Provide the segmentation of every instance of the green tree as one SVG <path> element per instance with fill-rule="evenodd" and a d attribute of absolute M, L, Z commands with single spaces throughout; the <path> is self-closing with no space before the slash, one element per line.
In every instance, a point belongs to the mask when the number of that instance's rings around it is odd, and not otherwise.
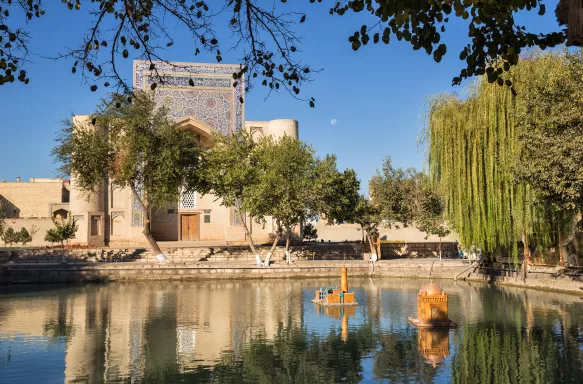
<path fill-rule="evenodd" d="M 308 241 L 313 241 L 317 239 L 318 237 L 317 230 L 313 224 L 311 223 L 307 223 L 303 228 L 303 238 Z"/>
<path fill-rule="evenodd" d="M 273 244 L 277 243 L 283 229 L 286 237 L 286 256 L 289 264 L 291 260 L 289 249 L 293 230 L 299 224 L 317 216 L 321 202 L 324 183 L 329 177 L 323 175 L 318 166 L 319 161 L 314 155 L 314 151 L 311 147 L 297 139 L 287 136 L 277 139 L 267 136 L 260 140 L 254 152 L 254 161 L 258 171 L 256 184 L 248 186 L 243 193 L 243 206 L 246 211 L 255 213 L 256 220 L 263 221 L 269 216 L 274 219 L 278 228 L 276 237 Z M 269 253 L 264 265 L 269 265 Z"/>
<path fill-rule="evenodd" d="M 246 213 L 242 207 L 250 208 L 244 201 L 244 190 L 254 185 L 257 181 L 257 168 L 253 156 L 253 152 L 255 145 L 249 134 L 243 130 L 239 130 L 226 137 L 217 133 L 213 134 L 213 147 L 202 153 L 199 177 L 200 181 L 198 191 L 203 194 L 211 193 L 221 200 L 221 205 L 233 209 L 243 227 L 251 250 L 257 259 L 257 263 L 261 265 L 261 256 L 255 245 L 245 217 Z M 252 215 L 255 212 L 249 211 Z"/>
<path fill-rule="evenodd" d="M 24 227 L 22 227 L 18 233 L 18 242 L 19 242 L 24 246 L 32 241 L 34 236 L 38 231 L 34 225 L 33 225 L 30 232 Z"/>
<path fill-rule="evenodd" d="M 541 204 L 555 212 L 559 246 L 561 264 L 567 262 L 567 245 L 573 240 L 583 207 L 583 143 L 583 91 L 580 86 L 580 82 L 583 77 L 583 54 L 580 50 L 575 52 L 566 51 L 562 53 L 535 54 L 521 64 L 528 76 L 524 76 L 521 81 L 521 97 L 516 106 L 517 119 L 520 129 L 518 134 L 520 149 L 516 164 L 511 170 L 518 181 L 526 183 L 534 187 Z M 572 254 L 570 264 L 577 264 L 576 254 Z"/>
<path fill-rule="evenodd" d="M 368 199 L 360 195 L 352 216 L 349 221 L 360 225 L 361 229 L 365 235 L 372 253 L 376 255 L 378 251 L 374 244 L 373 238 L 378 237 L 379 233 L 378 229 L 382 221 L 380 210 Z"/>
<path fill-rule="evenodd" d="M 17 243 L 19 241 L 19 237 L 18 232 L 17 232 L 11 227 L 7 227 L 3 232 L 1 237 L 5 244 L 12 245 L 13 243 Z"/>
<path fill-rule="evenodd" d="M 401 225 L 407 227 L 413 223 L 416 214 L 415 197 L 418 193 L 419 183 L 418 179 L 422 176 L 415 170 L 411 168 L 404 170 L 400 168 L 394 168 L 388 156 L 383 163 L 382 171 L 377 173 L 371 180 L 369 185 L 370 191 L 371 201 L 377 208 L 385 226 L 390 227 L 395 225 L 398 229 Z"/>
<path fill-rule="evenodd" d="M 47 230 L 44 240 L 48 242 L 55 243 L 60 243 L 62 247 L 64 247 L 64 243 L 69 240 L 75 238 L 78 227 L 76 220 L 75 221 L 70 215 L 67 220 L 63 219 L 58 220 L 54 217 L 53 220 L 54 228 Z"/>
<path fill-rule="evenodd" d="M 158 108 L 152 98 L 147 93 L 137 92 L 131 101 L 118 94 L 112 94 L 109 99 L 103 101 L 98 110 L 93 116 L 92 124 L 69 124 L 64 127 L 53 152 L 56 159 L 62 163 L 61 173 L 76 177 L 76 188 L 89 192 L 97 190 L 106 177 L 112 184 L 131 190 L 133 198 L 140 204 L 143 217 L 143 234 L 160 261 L 167 261 L 150 231 L 150 210 L 179 200 L 181 193 L 186 193 L 194 190 L 198 182 L 199 150 L 198 140 L 193 133 L 178 126 L 163 107 Z"/>
<path fill-rule="evenodd" d="M 421 231 L 427 234 L 426 238 L 430 235 L 434 235 L 439 237 L 439 257 L 442 258 L 442 238 L 450 234 L 450 230 L 444 218 L 444 202 L 437 192 L 431 188 L 424 176 L 422 179 L 423 185 L 421 189 L 419 202 L 416 206 L 416 211 L 414 221 L 414 225 Z"/>
<path fill-rule="evenodd" d="M 298 11 L 284 0 L 266 8 L 260 0 L 230 0 L 226 1 L 178 0 L 129 1 L 123 0 L 65 0 L 62 4 L 73 12 L 87 10 L 93 18 L 86 33 L 79 38 L 79 44 L 66 50 L 59 57 L 73 61 L 72 73 L 80 72 L 93 91 L 99 82 L 106 86 L 113 80 L 120 88 L 130 89 L 116 69 L 120 59 L 137 58 L 149 60 L 159 81 L 163 81 L 163 71 L 158 72 L 156 60 L 164 61 L 163 49 L 175 44 L 167 25 L 178 26 L 177 30 L 190 35 L 191 50 L 196 56 L 202 49 L 214 54 L 218 62 L 222 61 L 221 49 L 232 44 L 218 40 L 214 30 L 225 28 L 232 32 L 232 40 L 241 54 L 241 70 L 234 75 L 238 79 L 245 73 L 250 80 L 258 77 L 262 85 L 276 90 L 283 88 L 298 98 L 301 87 L 314 71 L 299 59 L 301 38 L 296 35 L 296 24 L 305 22 L 308 14 L 317 13 L 317 7 Z M 359 13 L 356 17 L 366 23 L 348 37 L 348 41 L 355 51 L 370 43 L 390 44 L 391 38 L 408 42 L 414 50 L 422 49 L 439 63 L 448 50 L 442 37 L 450 20 L 461 19 L 466 20 L 469 40 L 458 55 L 465 66 L 453 80 L 456 85 L 469 76 L 487 74 L 490 82 L 504 83 L 503 74 L 519 61 L 519 55 L 528 47 L 552 47 L 565 41 L 566 33 L 563 29 L 547 33 L 533 32 L 516 23 L 514 15 L 525 9 L 529 11 L 537 10 L 540 16 L 546 12 L 545 3 L 529 0 L 491 0 L 486 3 L 459 0 L 424 2 L 408 2 L 356 0 L 345 2 L 330 2 L 329 14 L 347 17 L 350 13 Z M 3 48 L 0 52 L 0 84 L 12 83 L 17 79 L 25 84 L 29 81 L 26 69 L 30 33 L 29 26 L 33 20 L 46 14 L 41 0 L 0 2 L 0 36 Z M 28 23 L 19 23 L 20 16 Z"/>
<path fill-rule="evenodd" d="M 319 211 L 323 213 L 326 219 L 328 224 L 350 222 L 354 216 L 354 212 L 359 200 L 360 183 L 353 169 L 347 169 L 340 173 L 336 167 L 336 160 L 335 156 L 328 156 L 319 165 L 321 177 L 319 178 L 324 181 L 321 195 Z"/>

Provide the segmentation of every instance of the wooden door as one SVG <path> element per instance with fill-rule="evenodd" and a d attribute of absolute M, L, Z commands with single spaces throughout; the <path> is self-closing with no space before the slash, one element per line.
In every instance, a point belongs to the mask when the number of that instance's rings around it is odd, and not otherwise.
<path fill-rule="evenodd" d="M 199 214 L 190 214 L 188 215 L 181 215 L 181 240 L 186 241 L 190 241 L 199 240 Z"/>

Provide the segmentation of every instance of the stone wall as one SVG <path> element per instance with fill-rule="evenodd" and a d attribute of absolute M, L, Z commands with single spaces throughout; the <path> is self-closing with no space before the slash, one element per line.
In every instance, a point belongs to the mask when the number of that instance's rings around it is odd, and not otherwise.
<path fill-rule="evenodd" d="M 374 268 L 369 263 L 362 261 L 335 261 L 317 262 L 305 261 L 294 265 L 276 264 L 268 268 L 257 267 L 253 265 L 196 263 L 187 265 L 173 264 L 125 263 L 89 264 L 3 264 L 0 268 L 0 284 L 29 283 L 75 283 L 121 281 L 139 281 L 156 280 L 175 281 L 205 279 L 241 279 L 338 277 L 340 267 L 346 266 L 350 277 L 396 278 L 449 279 L 455 278 L 486 283 L 570 292 L 583 295 L 583 269 L 568 268 L 532 267 L 526 280 L 522 278 L 520 272 L 502 269 L 477 268 L 477 264 L 470 266 L 460 260 L 446 260 L 439 262 L 428 260 L 392 260 L 378 262 Z"/>
<path fill-rule="evenodd" d="M 419 242 L 415 243 L 393 242 L 381 242 L 381 257 L 384 259 L 398 258 L 405 257 L 415 258 L 419 257 L 424 258 L 435 257 L 439 257 L 439 242 Z M 442 253 L 442 257 L 447 258 L 458 258 L 457 251 L 454 242 L 442 242 L 441 245 Z"/>
<path fill-rule="evenodd" d="M 19 231 L 22 227 L 26 228 L 29 233 L 32 234 L 33 228 L 37 231 L 35 235 L 34 233 L 32 242 L 27 244 L 27 246 L 47 246 L 51 244 L 43 240 L 47 231 L 53 228 L 54 224 L 50 218 L 37 219 L 35 218 L 22 219 L 24 218 L 12 219 L 13 218 L 5 220 L 7 227 L 12 227 L 15 231 Z M 5 245 L 0 239 L 0 246 L 9 247 L 6 243 Z M 22 244 L 13 244 L 12 247 L 22 247 Z"/>
<path fill-rule="evenodd" d="M 16 263 L 51 263 L 74 262 L 100 262 L 107 261 L 130 262 L 156 262 L 155 256 L 153 252 L 144 248 L 118 249 L 106 248 L 84 249 L 30 249 L 0 250 L 0 264 L 11 262 Z M 219 246 L 217 247 L 198 247 L 168 248 L 162 249 L 172 263 L 189 263 L 210 261 L 215 262 L 255 262 L 255 258 L 247 246 Z M 292 247 L 292 260 L 362 260 L 362 248 L 360 244 L 321 244 L 316 243 Z M 273 261 L 284 260 L 285 247 L 277 247 L 272 257 Z M 270 247 L 266 246 L 258 246 L 263 259 L 266 256 Z"/>

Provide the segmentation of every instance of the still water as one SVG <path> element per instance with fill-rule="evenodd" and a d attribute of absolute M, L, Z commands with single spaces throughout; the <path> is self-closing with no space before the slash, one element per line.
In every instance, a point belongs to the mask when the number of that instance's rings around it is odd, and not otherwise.
<path fill-rule="evenodd" d="M 294 280 L 116 283 L 69 288 L 41 287 L 0 288 L 0 383 L 92 383 L 111 382 L 134 383 L 172 382 L 213 383 L 354 383 L 359 382 L 418 383 L 583 383 L 583 298 L 571 295 L 448 281 L 439 282 L 449 295 L 450 318 L 459 323 L 459 328 L 446 331 L 416 330 L 406 319 L 416 313 L 416 293 L 426 280 L 396 279 L 350 279 L 350 289 L 355 291 L 359 306 L 352 309 L 325 311 L 310 302 L 315 288 L 339 283 L 333 279 Z"/>

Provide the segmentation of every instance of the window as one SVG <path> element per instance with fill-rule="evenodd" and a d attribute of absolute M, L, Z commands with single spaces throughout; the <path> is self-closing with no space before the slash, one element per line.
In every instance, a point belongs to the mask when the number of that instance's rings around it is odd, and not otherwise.
<path fill-rule="evenodd" d="M 180 208 L 185 209 L 192 209 L 196 208 L 196 193 L 195 191 L 192 191 L 188 192 L 184 192 L 181 194 L 180 201 Z"/>
<path fill-rule="evenodd" d="M 204 214 L 204 223 L 206 224 L 210 223 L 210 214 Z"/>

